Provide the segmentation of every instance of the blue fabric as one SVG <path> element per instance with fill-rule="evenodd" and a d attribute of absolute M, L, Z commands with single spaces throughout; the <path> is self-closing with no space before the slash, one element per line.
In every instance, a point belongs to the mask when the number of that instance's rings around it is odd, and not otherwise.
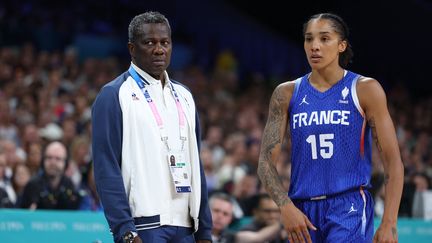
<path fill-rule="evenodd" d="M 365 119 L 359 111 L 355 102 L 357 100 L 352 85 L 359 75 L 348 71 L 344 78 L 339 81 L 327 90 L 322 92 L 314 88 L 310 83 L 306 74 L 300 82 L 296 82 L 296 87 L 289 106 L 289 117 L 292 146 L 291 152 L 292 164 L 292 172 L 289 196 L 293 199 L 301 199 L 334 194 L 363 186 L 368 187 L 370 183 L 371 165 L 371 134 L 369 126 L 365 125 Z"/>
<path fill-rule="evenodd" d="M 134 224 L 125 190 L 123 180 L 121 174 L 121 155 L 123 127 L 122 120 L 122 113 L 119 101 L 119 90 L 121 86 L 129 76 L 129 72 L 125 72 L 114 80 L 104 86 L 92 106 L 92 150 L 94 165 L 94 175 L 98 193 L 103 203 L 104 212 L 115 240 L 121 239 L 121 233 L 129 231 L 135 231 Z"/>
<path fill-rule="evenodd" d="M 368 243 L 372 242 L 374 226 L 373 215 L 373 203 L 371 195 L 368 191 L 364 191 L 366 203 L 365 210 L 366 221 L 362 222 L 363 210 L 365 204 L 362 196 L 359 190 L 327 199 L 312 201 L 299 201 L 293 200 L 295 204 L 309 219 L 317 229 L 317 231 L 309 230 L 313 243 L 349 242 L 362 243 Z"/>

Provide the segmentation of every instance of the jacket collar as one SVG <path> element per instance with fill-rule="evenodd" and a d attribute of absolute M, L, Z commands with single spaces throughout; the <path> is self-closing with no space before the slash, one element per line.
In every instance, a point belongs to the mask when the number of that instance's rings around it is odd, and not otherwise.
<path fill-rule="evenodd" d="M 150 85 L 160 84 L 162 80 L 158 80 L 154 78 L 149 74 L 140 68 L 132 62 L 131 63 L 132 68 L 145 80 L 143 80 L 145 85 L 151 84 Z M 169 78 L 168 73 L 165 71 L 164 70 L 165 81 L 166 79 L 165 86 L 169 84 L 171 82 Z M 148 82 L 145 82 L 146 81 Z"/>

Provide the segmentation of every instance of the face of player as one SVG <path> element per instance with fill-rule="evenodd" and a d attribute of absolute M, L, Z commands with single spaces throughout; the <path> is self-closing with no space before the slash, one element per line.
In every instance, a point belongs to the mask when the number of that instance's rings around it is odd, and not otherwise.
<path fill-rule="evenodd" d="M 304 39 L 304 49 L 309 63 L 312 69 L 321 69 L 330 66 L 339 66 L 339 53 L 343 52 L 347 45 L 346 41 L 341 41 L 339 33 L 335 32 L 335 27 L 333 26 L 331 21 L 326 19 L 312 19 L 308 24 L 305 32 Z"/>
<path fill-rule="evenodd" d="M 169 27 L 165 24 L 161 23 L 152 23 L 148 24 L 143 24 L 142 29 L 142 35 L 133 43 L 128 44 L 129 49 L 132 59 L 136 65 L 156 79 L 162 80 L 164 71 L 166 70 L 170 63 L 171 54 L 172 50 L 171 35 Z"/>
<path fill-rule="evenodd" d="M 226 228 L 231 222 L 233 215 L 233 205 L 229 202 L 216 198 L 214 199 L 213 199 L 210 206 L 212 215 L 213 230 L 217 232 L 220 232 Z"/>

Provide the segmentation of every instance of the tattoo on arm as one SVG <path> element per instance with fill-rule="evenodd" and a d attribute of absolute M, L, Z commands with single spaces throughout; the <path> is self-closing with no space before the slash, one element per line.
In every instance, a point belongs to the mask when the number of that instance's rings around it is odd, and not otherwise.
<path fill-rule="evenodd" d="M 380 154 L 381 152 L 382 154 L 382 148 L 379 142 L 378 135 L 376 130 L 376 126 L 375 122 L 374 117 L 371 117 L 368 121 L 369 126 L 371 127 L 372 133 L 372 137 L 376 144 L 377 148 Z"/>
<path fill-rule="evenodd" d="M 384 176 L 384 185 L 387 185 L 389 180 L 389 175 L 387 172 Z"/>
<path fill-rule="evenodd" d="M 391 228 L 392 232 L 393 239 L 397 239 L 397 231 L 395 227 L 393 227 Z"/>
<path fill-rule="evenodd" d="M 264 132 L 261 147 L 258 169 L 258 174 L 267 191 L 271 196 L 278 206 L 282 206 L 292 202 L 287 195 L 287 193 L 283 187 L 276 168 L 273 161 L 273 153 L 281 148 L 284 134 L 281 134 L 281 128 L 287 124 L 283 124 L 286 111 L 283 110 L 285 106 L 281 104 L 285 104 L 287 99 L 280 90 L 276 90 L 271 99 L 270 104 L 268 120 Z"/>

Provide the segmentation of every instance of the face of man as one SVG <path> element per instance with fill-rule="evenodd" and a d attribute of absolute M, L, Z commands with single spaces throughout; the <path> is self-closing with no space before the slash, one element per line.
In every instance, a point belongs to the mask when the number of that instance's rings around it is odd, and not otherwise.
<path fill-rule="evenodd" d="M 280 221 L 280 211 L 277 205 L 273 200 L 269 198 L 264 198 L 266 199 L 261 199 L 259 206 L 254 212 L 255 217 L 257 221 L 265 225 L 269 225 Z"/>
<path fill-rule="evenodd" d="M 44 168 L 45 172 L 48 177 L 60 177 L 63 175 L 66 163 L 66 149 L 62 144 L 58 142 L 54 142 L 47 146 L 44 156 Z"/>
<path fill-rule="evenodd" d="M 165 24 L 161 23 L 151 23 L 142 25 L 142 35 L 135 41 L 128 44 L 129 51 L 133 61 L 137 66 L 149 74 L 154 78 L 158 80 L 162 80 L 164 71 L 166 70 L 170 63 L 171 53 L 172 51 L 171 34 L 169 27 Z"/>
<path fill-rule="evenodd" d="M 211 201 L 210 205 L 212 216 L 213 227 L 213 231 L 218 232 L 218 233 L 224 230 L 231 222 L 233 215 L 233 207 L 232 203 L 229 202 L 221 199 L 215 198 Z"/>

